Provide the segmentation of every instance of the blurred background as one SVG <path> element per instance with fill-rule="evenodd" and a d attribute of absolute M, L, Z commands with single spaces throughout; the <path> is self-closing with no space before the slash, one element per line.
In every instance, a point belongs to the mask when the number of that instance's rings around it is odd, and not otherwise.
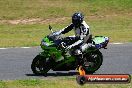
<path fill-rule="evenodd" d="M 55 30 L 59 30 L 65 27 L 71 23 L 71 17 L 74 12 L 81 12 L 85 15 L 85 20 L 90 27 L 91 33 L 92 31 L 93 36 L 97 35 L 101 35 L 110 37 L 110 42 L 132 42 L 132 0 L 0 0 L 0 47 L 10 47 L 31 46 L 39 46 L 41 39 L 46 35 L 50 33 L 48 29 L 48 25 L 50 24 L 53 28 Z M 71 32 L 66 35 L 66 36 L 75 34 Z"/>

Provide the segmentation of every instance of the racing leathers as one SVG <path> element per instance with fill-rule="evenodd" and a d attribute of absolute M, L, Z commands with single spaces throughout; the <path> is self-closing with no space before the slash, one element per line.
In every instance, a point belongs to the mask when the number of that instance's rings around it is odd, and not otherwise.
<path fill-rule="evenodd" d="M 73 29 L 75 33 L 75 38 L 78 40 L 76 42 L 68 46 L 67 49 L 71 49 L 71 48 L 80 44 L 81 44 L 80 47 L 80 51 L 78 48 L 76 51 L 77 54 L 81 54 L 81 52 L 86 51 L 84 50 L 90 46 L 92 45 L 86 41 L 89 40 L 90 34 L 91 36 L 90 32 L 89 27 L 84 20 L 79 27 L 74 26 L 74 24 L 72 23 L 68 26 L 57 32 L 57 34 L 63 34 L 67 33 Z"/>

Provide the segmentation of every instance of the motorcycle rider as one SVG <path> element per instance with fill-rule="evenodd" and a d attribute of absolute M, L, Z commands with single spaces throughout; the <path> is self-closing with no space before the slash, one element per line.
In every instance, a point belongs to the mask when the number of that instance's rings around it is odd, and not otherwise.
<path fill-rule="evenodd" d="M 75 35 L 75 37 L 71 37 L 75 39 L 73 40 L 78 40 L 76 42 L 68 46 L 66 49 L 68 49 L 68 50 L 78 45 L 80 45 L 80 49 L 76 49 L 75 51 L 76 55 L 78 55 L 82 54 L 83 51 L 86 51 L 84 50 L 91 46 L 90 40 L 91 36 L 90 32 L 89 27 L 84 20 L 84 16 L 81 12 L 77 12 L 73 14 L 72 17 L 72 23 L 68 26 L 57 32 L 53 33 L 53 35 L 58 35 L 67 33 L 73 29 L 74 29 Z"/>

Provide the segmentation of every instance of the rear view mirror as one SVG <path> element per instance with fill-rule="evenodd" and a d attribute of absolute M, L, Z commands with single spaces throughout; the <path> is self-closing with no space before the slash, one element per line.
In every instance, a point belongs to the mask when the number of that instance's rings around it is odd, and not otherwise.
<path fill-rule="evenodd" d="M 52 30 L 51 24 L 50 26 L 49 24 L 49 29 Z"/>
<path fill-rule="evenodd" d="M 49 28 L 53 34 L 52 26 L 50 25 L 49 25 Z"/>

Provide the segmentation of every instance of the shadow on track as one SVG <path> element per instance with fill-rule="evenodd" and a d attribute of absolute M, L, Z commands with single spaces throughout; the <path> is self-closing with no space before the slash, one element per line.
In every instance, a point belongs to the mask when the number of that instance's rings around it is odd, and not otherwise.
<path fill-rule="evenodd" d="M 46 77 L 47 76 L 72 76 L 80 74 L 77 72 L 69 72 L 67 73 L 58 72 L 54 73 L 47 73 Z M 27 76 L 43 76 L 45 75 L 41 75 L 29 74 L 24 74 Z"/>

